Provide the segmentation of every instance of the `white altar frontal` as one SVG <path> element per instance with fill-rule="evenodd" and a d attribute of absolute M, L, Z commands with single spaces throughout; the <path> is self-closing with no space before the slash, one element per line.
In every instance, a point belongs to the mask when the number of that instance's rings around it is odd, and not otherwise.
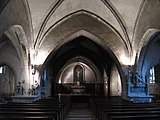
<path fill-rule="evenodd" d="M 39 99 L 39 96 L 35 95 L 14 95 L 16 96 L 11 96 L 12 102 L 21 103 L 31 103 Z"/>
<path fill-rule="evenodd" d="M 85 86 L 73 85 L 75 86 L 71 86 L 72 92 L 72 94 L 83 94 L 85 91 L 86 87 Z"/>

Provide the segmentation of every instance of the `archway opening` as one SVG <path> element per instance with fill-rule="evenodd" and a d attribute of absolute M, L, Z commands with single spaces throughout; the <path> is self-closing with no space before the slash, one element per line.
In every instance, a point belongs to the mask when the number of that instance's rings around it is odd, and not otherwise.
<path fill-rule="evenodd" d="M 16 88 L 16 84 L 15 75 L 12 69 L 12 68 L 7 65 L 3 65 L 5 64 L 1 65 L 0 66 L 0 86 L 1 84 L 0 91 L 0 95 L 3 100 L 10 100 L 10 97 L 14 95 L 15 93 Z"/>
<path fill-rule="evenodd" d="M 150 95 L 153 96 L 153 100 L 160 100 L 160 98 L 158 97 L 160 93 L 159 94 L 158 79 L 158 73 L 160 57 L 158 52 L 156 52 L 160 50 L 160 33 L 158 31 L 151 34 L 153 35 L 150 37 L 149 38 L 147 43 L 145 43 L 141 51 L 139 58 L 139 63 L 137 65 L 137 73 L 139 73 L 142 77 L 142 83 L 146 85 L 146 87 L 145 91 L 144 91 L 146 95 Z M 149 37 L 150 35 L 150 34 L 148 35 Z"/>
<path fill-rule="evenodd" d="M 0 93 L 0 100 L 2 97 L 2 100 L 10 100 L 10 97 L 14 95 L 16 95 L 17 91 L 16 86 L 18 84 L 18 80 L 22 75 L 20 74 L 21 70 L 21 64 L 19 56 L 19 52 L 15 46 L 15 44 L 4 34 L 3 34 L 0 39 L 0 67 L 1 71 L 0 86 L 1 84 Z"/>
<path fill-rule="evenodd" d="M 60 93 L 63 94 L 72 95 L 76 93 L 77 94 L 83 95 L 85 94 L 93 96 L 121 96 L 121 87 L 117 87 L 117 85 L 112 85 L 111 87 L 111 83 L 113 83 L 113 78 L 115 83 L 121 85 L 121 83 L 119 83 L 120 75 L 117 67 L 117 63 L 115 59 L 110 55 L 110 53 L 105 51 L 102 46 L 99 45 L 93 41 L 83 36 L 80 36 L 71 41 L 64 44 L 55 51 L 52 52 L 48 58 L 43 69 L 41 80 L 41 83 L 43 83 L 42 90 L 46 97 L 47 96 L 52 96 L 56 95 Z M 117 72 L 116 76 L 113 77 L 112 73 L 116 71 Z M 111 90 L 115 90 L 113 95 L 112 93 L 111 95 Z"/>

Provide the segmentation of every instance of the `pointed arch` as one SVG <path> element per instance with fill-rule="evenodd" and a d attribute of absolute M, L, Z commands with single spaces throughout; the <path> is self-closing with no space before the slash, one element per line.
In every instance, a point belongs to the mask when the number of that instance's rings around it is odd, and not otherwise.
<path fill-rule="evenodd" d="M 13 57 L 13 59 L 2 59 L 5 61 L 9 61 L 7 62 L 11 64 L 14 69 L 15 69 L 16 73 L 15 75 L 17 75 L 16 78 L 17 78 L 16 81 L 18 81 L 25 80 L 27 85 L 29 84 L 29 73 L 28 73 L 29 71 L 28 64 L 29 66 L 28 61 L 29 45 L 28 41 L 26 37 L 26 35 L 22 26 L 20 25 L 12 25 L 14 26 L 10 26 L 4 33 L 4 36 L 8 36 L 6 38 L 10 43 L 15 51 L 16 52 L 14 53 L 18 55 L 9 55 L 11 53 L 7 53 L 7 56 Z M 12 63 L 9 62 L 13 61 L 12 62 Z M 15 57 L 15 61 L 14 59 Z M 12 65 L 13 64 L 15 65 Z"/>
<path fill-rule="evenodd" d="M 145 80 L 145 76 L 151 67 L 158 63 L 159 63 L 160 59 L 160 58 L 156 52 L 156 51 L 159 50 L 159 46 L 160 48 L 159 44 L 160 34 L 160 30 L 156 29 L 151 29 L 147 30 L 145 34 L 143 36 L 139 45 L 139 49 L 137 53 L 138 53 L 137 56 L 138 56 L 137 59 L 137 70 L 136 70 L 140 75 L 141 76 L 143 77 L 143 80 Z M 154 55 L 153 53 L 154 51 Z"/>
<path fill-rule="evenodd" d="M 64 17 L 51 26 L 44 34 L 41 39 L 37 44 L 35 49 L 37 49 L 41 47 L 41 46 L 47 38 L 48 37 L 51 35 L 55 38 L 56 35 L 52 35 L 55 31 L 58 35 L 58 30 L 59 28 L 62 34 L 62 27 L 65 31 L 66 29 L 64 28 L 68 28 L 67 32 L 73 32 L 68 30 L 74 29 L 74 31 L 85 30 L 95 34 L 96 36 L 100 37 L 106 42 L 110 43 L 111 40 L 106 40 L 108 34 L 108 38 L 112 39 L 112 41 L 117 41 L 113 43 L 121 44 L 121 45 L 126 53 L 127 54 L 129 54 L 129 47 L 128 43 L 127 43 L 116 29 L 110 24 L 97 15 L 88 11 L 84 10 L 80 10 L 75 12 L 74 12 Z M 72 25 L 71 23 L 68 23 L 72 21 Z M 93 23 L 90 25 L 88 24 Z M 115 46 L 118 47 L 119 45 Z M 69 24 L 70 26 L 70 27 L 68 26 Z M 100 28 L 98 27 L 101 26 Z M 68 33 L 71 34 L 73 33 Z M 62 37 L 61 40 L 63 39 Z M 66 32 L 65 34 L 67 34 Z M 77 22 L 74 22 L 75 21 Z M 90 22 L 91 21 L 93 22 Z M 75 23 L 77 24 L 74 24 Z M 104 36 L 101 36 L 102 35 Z"/>

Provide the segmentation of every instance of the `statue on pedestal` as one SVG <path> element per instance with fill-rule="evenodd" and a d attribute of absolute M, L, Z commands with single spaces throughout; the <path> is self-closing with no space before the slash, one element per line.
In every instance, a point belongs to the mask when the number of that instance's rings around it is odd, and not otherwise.
<path fill-rule="evenodd" d="M 17 86 L 16 87 L 16 94 L 19 95 L 24 95 L 25 93 L 24 85 L 25 81 L 23 80 L 22 79 L 22 83 L 21 85 L 21 81 L 19 81 Z"/>
<path fill-rule="evenodd" d="M 130 69 L 128 72 L 128 83 L 131 83 L 133 79 L 133 73 Z"/>
<path fill-rule="evenodd" d="M 31 92 L 32 95 L 38 95 L 39 87 L 39 85 L 37 81 L 36 80 L 34 85 L 32 85 Z"/>
<path fill-rule="evenodd" d="M 18 82 L 18 85 L 16 87 L 16 92 L 19 96 L 21 87 L 21 82 Z"/>
<path fill-rule="evenodd" d="M 137 72 L 136 74 L 136 83 L 143 83 L 143 80 L 141 76 L 140 75 L 139 76 Z"/>

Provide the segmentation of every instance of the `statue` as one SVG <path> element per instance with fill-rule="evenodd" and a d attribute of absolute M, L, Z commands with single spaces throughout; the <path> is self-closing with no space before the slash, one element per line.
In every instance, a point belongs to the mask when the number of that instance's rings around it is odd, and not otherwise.
<path fill-rule="evenodd" d="M 39 85 L 37 81 L 35 81 L 35 86 L 34 84 L 35 88 L 35 95 L 38 95 L 39 87 Z"/>
<path fill-rule="evenodd" d="M 32 93 L 32 89 L 29 88 L 28 91 L 28 95 L 31 95 Z"/>
<path fill-rule="evenodd" d="M 20 94 L 21 84 L 21 82 L 18 82 L 18 86 L 17 84 L 16 89 L 18 96 Z"/>
<path fill-rule="evenodd" d="M 32 87 L 31 90 L 32 88 L 31 93 L 33 95 L 38 95 L 39 85 L 37 81 L 36 80 L 34 85 L 32 85 Z"/>
<path fill-rule="evenodd" d="M 139 76 L 137 72 L 136 75 L 136 82 L 139 83 L 143 83 L 143 80 L 141 76 L 140 75 Z"/>
<path fill-rule="evenodd" d="M 32 89 L 31 92 L 32 95 L 35 95 L 35 88 L 33 84 L 31 88 Z"/>
<path fill-rule="evenodd" d="M 80 79 L 80 72 L 78 71 L 76 71 L 76 83 L 77 85 Z"/>
<path fill-rule="evenodd" d="M 22 79 L 22 83 L 21 85 L 21 81 L 19 81 L 17 86 L 16 87 L 16 91 L 18 92 L 16 92 L 19 96 L 20 94 L 23 95 L 25 94 L 25 90 L 23 84 L 24 86 L 25 81 L 23 80 Z"/>
<path fill-rule="evenodd" d="M 132 83 L 131 82 L 133 79 L 133 74 L 131 70 L 129 70 L 128 73 L 128 83 Z"/>
<path fill-rule="evenodd" d="M 22 80 L 22 95 L 24 95 L 25 91 L 24 86 L 23 86 L 25 82 L 25 80 Z"/>

